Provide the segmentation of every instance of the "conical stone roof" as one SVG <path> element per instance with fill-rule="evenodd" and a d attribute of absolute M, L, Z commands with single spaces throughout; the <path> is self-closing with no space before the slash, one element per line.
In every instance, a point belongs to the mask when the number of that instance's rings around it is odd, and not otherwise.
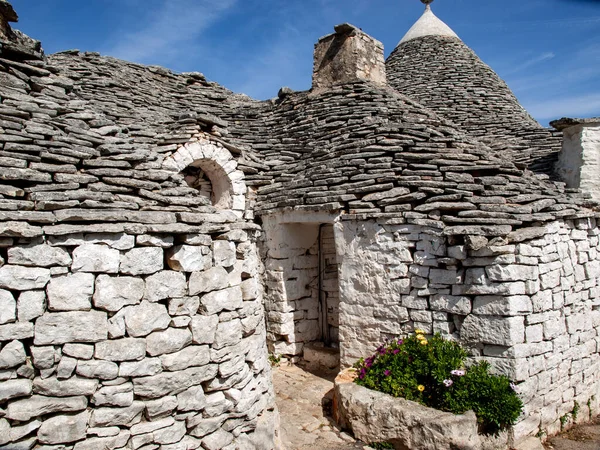
<path fill-rule="evenodd" d="M 429 4 L 427 4 L 425 11 L 419 20 L 415 23 L 401 40 L 398 45 L 423 36 L 439 36 L 458 37 L 454 31 L 434 14 Z"/>
<path fill-rule="evenodd" d="M 526 112 L 505 82 L 487 65 L 448 27 L 432 13 L 428 4 L 424 14 L 401 41 L 386 61 L 388 81 L 391 86 L 401 93 L 408 96 L 453 122 L 461 129 L 470 135 L 478 138 L 514 161 L 523 163 L 540 172 L 551 173 L 553 155 L 560 150 L 561 142 L 559 135 L 543 127 Z"/>

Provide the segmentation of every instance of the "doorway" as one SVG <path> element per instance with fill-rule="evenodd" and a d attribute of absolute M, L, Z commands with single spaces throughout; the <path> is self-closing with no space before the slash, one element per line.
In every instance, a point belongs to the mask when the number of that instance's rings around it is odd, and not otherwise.
<path fill-rule="evenodd" d="M 320 320 L 322 332 L 322 340 L 325 345 L 332 348 L 339 348 L 339 288 L 338 271 L 333 224 L 324 224 L 320 226 L 319 239 L 319 307 L 321 314 Z"/>

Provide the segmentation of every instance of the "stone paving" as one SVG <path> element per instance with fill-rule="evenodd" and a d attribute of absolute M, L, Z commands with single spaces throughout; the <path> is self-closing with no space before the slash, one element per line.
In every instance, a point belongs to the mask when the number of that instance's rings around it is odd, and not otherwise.
<path fill-rule="evenodd" d="M 332 372 L 310 372 L 298 366 L 283 363 L 274 369 L 273 373 L 277 404 L 281 418 L 281 439 L 285 450 L 333 450 L 370 449 L 347 433 L 340 431 L 330 415 L 333 392 L 333 383 L 336 373 Z"/>

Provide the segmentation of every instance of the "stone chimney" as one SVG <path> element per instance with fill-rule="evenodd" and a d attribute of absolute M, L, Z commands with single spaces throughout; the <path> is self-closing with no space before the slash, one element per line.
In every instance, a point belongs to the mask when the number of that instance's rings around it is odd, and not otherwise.
<path fill-rule="evenodd" d="M 315 46 L 313 78 L 313 89 L 324 88 L 338 84 L 342 84 L 360 81 L 368 81 L 378 85 L 386 85 L 385 58 L 384 60 L 383 44 L 368 35 L 355 26 L 346 23 L 335 27 L 335 33 L 322 37 Z"/>
<path fill-rule="evenodd" d="M 600 202 L 600 117 L 581 119 L 565 118 L 551 122 L 551 126 L 564 133 L 562 150 L 555 167 L 557 173 L 567 185 L 570 188 L 580 189 L 587 197 Z"/>

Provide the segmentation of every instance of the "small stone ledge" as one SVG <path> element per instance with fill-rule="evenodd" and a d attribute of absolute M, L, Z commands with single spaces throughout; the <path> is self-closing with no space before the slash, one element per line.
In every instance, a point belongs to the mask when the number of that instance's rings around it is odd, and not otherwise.
<path fill-rule="evenodd" d="M 398 398 L 357 385 L 353 381 L 352 368 L 340 373 L 335 382 L 334 405 L 334 416 L 342 428 L 351 430 L 356 438 L 366 443 L 389 442 L 397 449 L 428 450 L 446 450 L 452 448 L 468 449 L 497 450 L 509 448 L 509 433 L 503 433 L 495 439 L 477 434 L 477 420 L 475 414 L 471 411 L 461 415 L 457 415 L 426 407 L 414 402 Z"/>

